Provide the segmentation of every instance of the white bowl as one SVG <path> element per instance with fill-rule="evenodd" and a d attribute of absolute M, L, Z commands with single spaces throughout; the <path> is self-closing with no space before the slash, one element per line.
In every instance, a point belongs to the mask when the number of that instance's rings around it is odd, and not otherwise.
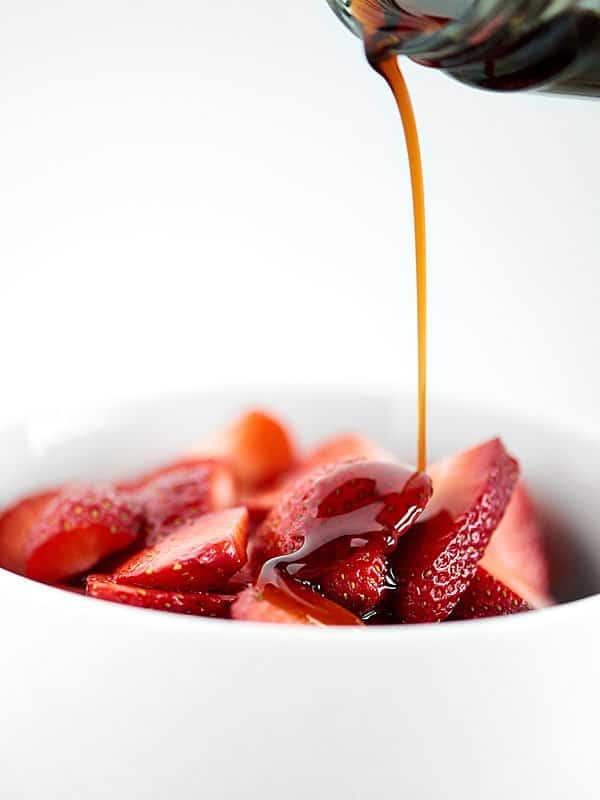
<path fill-rule="evenodd" d="M 12 798 L 212 798 L 363 800 L 386 797 L 505 800 L 509 798 L 596 798 L 600 596 L 589 596 L 547 610 L 500 619 L 433 626 L 380 627 L 367 630 L 294 628 L 198 619 L 119 606 L 52 589 L 0 570 L 2 672 L 0 683 L 0 797 Z M 108 477 L 164 459 L 257 399 L 291 417 L 305 441 L 351 427 L 380 438 L 408 458 L 414 449 L 413 409 L 391 398 L 315 392 L 240 399 L 240 394 L 175 399 L 118 411 L 102 420 L 79 421 L 70 435 L 34 426 L 0 435 L 0 501 L 35 485 L 76 477 Z M 521 461 L 524 471 L 558 530 L 569 537 L 552 536 L 559 557 L 558 593 L 563 597 L 579 597 L 600 590 L 600 538 L 597 533 L 597 477 L 600 473 L 600 443 L 524 421 L 448 409 L 432 409 L 431 432 L 437 453 L 450 452 L 499 432 Z"/>

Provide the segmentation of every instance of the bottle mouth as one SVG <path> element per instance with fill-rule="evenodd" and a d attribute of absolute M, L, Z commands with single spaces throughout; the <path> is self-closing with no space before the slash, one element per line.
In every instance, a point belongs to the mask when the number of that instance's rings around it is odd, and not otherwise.
<path fill-rule="evenodd" d="M 363 40 L 369 60 L 379 60 L 392 55 L 405 55 L 427 63 L 433 64 L 450 59 L 464 51 L 466 42 L 469 49 L 475 48 L 505 27 L 511 16 L 531 3 L 526 0 L 328 0 L 329 4 L 340 19 L 353 33 Z"/>

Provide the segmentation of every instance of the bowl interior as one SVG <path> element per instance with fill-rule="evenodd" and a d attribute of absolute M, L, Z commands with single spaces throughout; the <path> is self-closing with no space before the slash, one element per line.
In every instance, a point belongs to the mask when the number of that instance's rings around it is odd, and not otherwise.
<path fill-rule="evenodd" d="M 0 432 L 0 505 L 32 489 L 72 480 L 108 480 L 153 466 L 187 448 L 249 406 L 259 405 L 271 409 L 288 419 L 302 444 L 309 444 L 326 435 L 353 430 L 378 439 L 409 464 L 415 460 L 415 404 L 407 398 L 332 391 L 307 391 L 250 393 L 245 391 L 170 397 L 86 415 L 68 415 L 68 421 L 29 419 L 26 424 Z M 564 601 L 600 592 L 600 538 L 597 534 L 596 477 L 600 472 L 600 443 L 584 435 L 501 414 L 433 404 L 429 414 L 430 458 L 435 459 L 499 434 L 521 463 L 522 471 L 541 507 L 554 557 L 554 591 L 557 598 Z"/>

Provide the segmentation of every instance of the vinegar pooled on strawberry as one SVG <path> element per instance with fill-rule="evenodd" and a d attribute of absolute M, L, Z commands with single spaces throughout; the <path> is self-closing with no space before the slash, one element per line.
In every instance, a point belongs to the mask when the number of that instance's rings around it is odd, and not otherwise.
<path fill-rule="evenodd" d="M 307 585 L 353 612 L 362 615 L 369 613 L 382 602 L 393 581 L 389 571 L 388 555 L 395 550 L 399 539 L 419 517 L 431 496 L 431 482 L 427 475 L 391 463 L 357 461 L 331 464 L 316 470 L 292 486 L 257 531 L 252 557 L 256 569 L 260 568 L 258 588 L 269 588 L 272 600 L 276 591 L 302 606 L 311 605 L 312 595 L 304 590 Z"/>

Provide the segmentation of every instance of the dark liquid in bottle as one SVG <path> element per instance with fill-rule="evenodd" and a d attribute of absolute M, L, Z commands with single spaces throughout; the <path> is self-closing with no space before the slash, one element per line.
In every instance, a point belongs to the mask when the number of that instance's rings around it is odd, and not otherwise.
<path fill-rule="evenodd" d="M 460 81 L 477 87 L 499 91 L 511 91 L 545 87 L 554 92 L 591 96 L 600 96 L 600 12 L 568 9 L 552 19 L 538 25 L 533 25 L 519 36 L 498 42 L 491 54 L 477 58 L 475 52 L 463 63 L 454 64 L 450 61 L 430 62 L 431 66 L 441 67 Z"/>
<path fill-rule="evenodd" d="M 486 18 L 485 31 L 479 29 L 460 41 L 460 46 L 441 56 L 417 56 L 416 60 L 425 65 L 442 69 L 460 81 L 476 87 L 499 91 L 538 89 L 589 96 L 600 96 L 600 11 L 593 9 L 567 7 L 559 11 L 546 0 L 533 0 L 512 14 L 513 24 L 501 16 L 501 11 Z M 394 0 L 353 0 L 351 7 L 352 15 L 363 27 L 366 47 L 372 58 L 384 58 L 386 52 L 399 51 L 405 39 L 430 33 L 473 10 L 475 3 L 459 0 L 443 3 L 420 3 L 416 6 L 447 10 L 447 15 L 421 14 Z"/>

